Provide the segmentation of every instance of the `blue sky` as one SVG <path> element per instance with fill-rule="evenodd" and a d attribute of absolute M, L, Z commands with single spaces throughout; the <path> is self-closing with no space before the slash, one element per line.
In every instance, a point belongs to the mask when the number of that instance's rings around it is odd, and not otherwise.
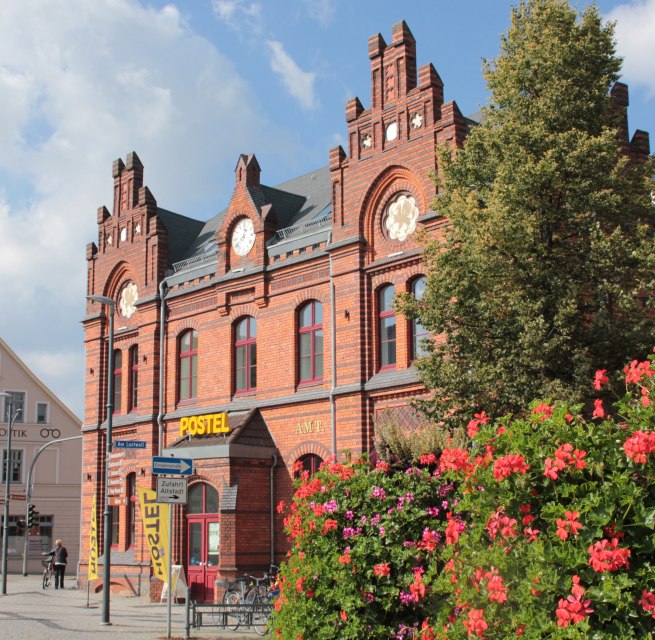
<path fill-rule="evenodd" d="M 514 2 L 506 0 L 416 0 L 412 2 L 331 0 L 1 0 L 0 15 L 0 335 L 71 409 L 81 416 L 83 403 L 84 346 L 80 322 L 84 312 L 86 243 L 97 240 L 96 208 L 112 204 L 112 161 L 136 150 L 145 166 L 145 181 L 162 207 L 203 220 L 211 217 L 229 202 L 238 153 L 256 153 L 262 169 L 262 182 L 273 185 L 327 164 L 329 148 L 345 142 L 344 106 L 347 99 L 358 96 L 365 107 L 370 104 L 368 37 L 379 32 L 390 43 L 392 25 L 404 18 L 417 40 L 418 65 L 433 63 L 445 84 L 446 101 L 455 100 L 465 115 L 477 111 L 488 99 L 481 73 L 481 59 L 495 57 Z M 655 0 L 598 0 L 602 15 L 617 20 L 617 48 L 625 60 L 623 78 L 630 86 L 629 130 L 644 129 L 655 135 Z"/>

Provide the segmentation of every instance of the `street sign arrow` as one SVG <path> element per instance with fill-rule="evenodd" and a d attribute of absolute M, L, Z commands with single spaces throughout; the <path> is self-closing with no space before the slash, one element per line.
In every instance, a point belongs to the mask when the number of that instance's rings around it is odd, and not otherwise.
<path fill-rule="evenodd" d="M 159 457 L 152 457 L 152 473 L 158 475 L 174 475 L 187 476 L 192 475 L 193 467 L 193 460 L 191 459 Z"/>

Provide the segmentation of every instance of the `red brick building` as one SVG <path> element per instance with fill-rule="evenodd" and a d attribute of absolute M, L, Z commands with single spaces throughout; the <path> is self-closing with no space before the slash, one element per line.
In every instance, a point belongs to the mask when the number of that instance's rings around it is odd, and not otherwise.
<path fill-rule="evenodd" d="M 293 465 L 300 461 L 308 470 L 332 454 L 371 452 L 376 421 L 389 412 L 398 420 L 413 420 L 409 400 L 424 392 L 412 364 L 425 330 L 419 325 L 393 314 L 392 302 L 395 291 L 421 292 L 425 276 L 416 232 L 439 233 L 446 221 L 429 208 L 438 191 L 430 175 L 436 171 L 435 145 L 460 145 L 474 121 L 463 117 L 455 102 L 444 103 L 443 83 L 431 63 L 417 68 L 415 39 L 404 22 L 394 25 L 390 45 L 379 34 L 368 39 L 372 94 L 368 110 L 355 98 L 346 104 L 348 149 L 331 149 L 328 166 L 271 188 L 262 182 L 262 170 L 253 154 L 237 158 L 233 194 L 225 210 L 204 224 L 161 208 L 143 181 L 143 165 L 135 153 L 113 163 L 114 209 L 98 209 L 98 242 L 87 245 L 88 295 L 104 295 L 116 301 L 113 438 L 146 442 L 146 449 L 114 450 L 109 478 L 113 519 L 113 575 L 123 588 L 146 594 L 151 588 L 151 570 L 135 497 L 136 487 L 155 487 L 151 458 L 160 454 L 193 459 L 188 505 L 175 514 L 173 561 L 183 567 L 196 598 L 212 598 L 215 578 L 262 571 L 285 555 L 286 539 L 275 506 L 292 493 Z M 88 514 L 95 493 L 100 516 L 104 507 L 108 318 L 99 304 L 88 301 L 84 323 L 87 348 L 83 501 Z M 226 412 L 228 432 L 202 434 L 206 421 L 196 417 Z M 83 521 L 82 580 L 88 558 L 89 521 Z M 633 140 L 635 153 L 641 153 L 644 140 Z M 153 597 L 160 583 L 152 581 Z"/>

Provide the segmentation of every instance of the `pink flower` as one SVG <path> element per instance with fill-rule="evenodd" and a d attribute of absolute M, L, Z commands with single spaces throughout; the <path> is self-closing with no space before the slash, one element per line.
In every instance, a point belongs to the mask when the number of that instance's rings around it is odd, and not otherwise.
<path fill-rule="evenodd" d="M 626 383 L 639 384 L 642 377 L 650 378 L 655 374 L 655 370 L 651 369 L 651 363 L 647 361 L 639 362 L 637 360 L 633 360 L 630 365 L 629 365 L 624 368 L 624 372 L 626 375 Z"/>
<path fill-rule="evenodd" d="M 542 422 L 551 417 L 554 407 L 545 403 L 539 403 L 532 411 L 532 415 L 538 415 L 540 420 Z"/>
<path fill-rule="evenodd" d="M 500 482 L 511 475 L 513 473 L 525 474 L 530 467 L 526 464 L 525 459 L 522 455 L 516 454 L 510 454 L 506 456 L 498 458 L 494 463 L 493 475 L 498 482 Z"/>
<path fill-rule="evenodd" d="M 590 600 L 582 601 L 569 595 L 567 599 L 560 599 L 558 603 L 558 607 L 556 611 L 557 621 L 557 625 L 561 627 L 567 627 L 571 624 L 576 624 L 584 620 L 587 614 L 594 612 L 589 606 Z"/>
<path fill-rule="evenodd" d="M 490 420 L 490 416 L 486 416 L 486 411 L 483 411 L 477 414 L 474 414 L 474 418 L 470 420 L 467 426 L 467 432 L 470 438 L 473 438 L 478 433 L 480 425 L 485 425 Z"/>
<path fill-rule="evenodd" d="M 631 554 L 630 549 L 618 547 L 619 538 L 612 538 L 611 542 L 605 538 L 588 547 L 588 551 L 590 555 L 589 563 L 596 572 L 602 573 L 608 571 L 615 571 L 623 567 L 629 567 L 629 558 Z"/>
<path fill-rule="evenodd" d="M 638 602 L 643 608 L 647 613 L 651 613 L 653 618 L 655 618 L 655 594 L 644 589 L 642 591 L 642 599 Z"/>
<path fill-rule="evenodd" d="M 479 609 L 477 610 L 469 610 L 467 619 L 463 621 L 463 624 L 467 630 L 469 638 L 475 635 L 479 637 L 483 637 L 484 632 L 488 629 L 489 625 L 484 618 L 484 609 Z"/>
<path fill-rule="evenodd" d="M 647 455 L 655 452 L 655 431 L 640 431 L 633 432 L 632 436 L 625 441 L 623 447 L 627 457 L 636 463 L 645 464 Z"/>
<path fill-rule="evenodd" d="M 610 381 L 606 375 L 607 371 L 608 370 L 602 369 L 596 371 L 594 381 L 594 388 L 597 390 L 601 390 L 602 386 Z"/>

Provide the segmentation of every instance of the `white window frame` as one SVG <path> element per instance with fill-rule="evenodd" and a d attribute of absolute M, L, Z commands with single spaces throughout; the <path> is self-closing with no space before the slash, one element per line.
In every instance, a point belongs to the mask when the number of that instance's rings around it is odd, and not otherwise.
<path fill-rule="evenodd" d="M 23 404 L 21 413 L 16 418 L 14 422 L 16 424 L 23 424 L 27 423 L 27 418 L 26 414 L 28 403 L 28 394 L 26 390 L 12 389 L 5 389 L 5 393 L 16 394 L 23 394 Z M 9 423 L 9 420 L 5 420 L 9 399 L 7 398 L 3 398 L 2 418 L 2 422 Z M 12 406 L 12 412 L 16 408 Z"/>
<path fill-rule="evenodd" d="M 23 484 L 24 466 L 26 455 L 26 450 L 21 447 L 11 447 L 12 458 L 16 454 L 20 453 L 19 470 L 19 480 L 11 479 L 11 484 Z M 5 461 L 7 449 L 5 445 L 1 450 L 0 457 L 0 479 L 4 485 L 6 482 L 4 470 L 5 470 Z"/>
<path fill-rule="evenodd" d="M 50 403 L 47 401 L 40 401 L 35 403 L 35 411 L 34 415 L 35 419 L 35 424 L 50 424 Z M 45 416 L 45 421 L 41 422 L 38 420 L 39 414 L 39 405 L 45 405 L 46 409 Z"/>

